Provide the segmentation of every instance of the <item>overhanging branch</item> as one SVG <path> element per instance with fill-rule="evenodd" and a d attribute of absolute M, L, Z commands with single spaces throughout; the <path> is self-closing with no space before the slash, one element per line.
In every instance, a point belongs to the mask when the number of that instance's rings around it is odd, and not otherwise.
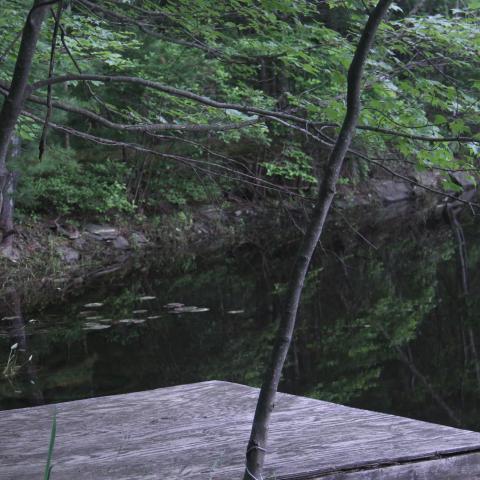
<path fill-rule="evenodd" d="M 35 82 L 30 87 L 32 91 L 54 84 L 65 83 L 73 81 L 96 81 L 106 83 L 126 83 L 140 85 L 146 88 L 150 88 L 179 98 L 183 98 L 214 108 L 228 110 L 236 110 L 243 113 L 267 116 L 315 127 L 337 127 L 340 125 L 329 122 L 313 122 L 305 118 L 285 112 L 269 110 L 248 105 L 218 101 L 206 96 L 201 95 L 185 90 L 166 85 L 153 81 L 137 77 L 118 75 L 78 74 L 69 74 Z M 450 142 L 469 143 L 480 143 L 480 139 L 475 137 L 463 136 L 436 137 L 424 135 L 412 134 L 384 128 L 360 125 L 356 127 L 359 130 L 376 132 L 376 133 L 405 138 L 432 143 Z"/>
<path fill-rule="evenodd" d="M 171 131 L 201 132 L 220 131 L 226 131 L 245 128 L 259 123 L 262 120 L 258 118 L 241 122 L 202 124 L 188 124 L 166 123 L 125 124 L 114 122 L 90 110 L 55 100 L 51 100 L 50 105 L 57 109 L 71 113 L 80 115 L 108 128 L 121 131 L 140 132 Z M 27 101 L 44 106 L 49 106 L 48 100 L 38 96 L 30 95 L 27 99 Z M 8 95 L 8 87 L 4 82 L 0 81 L 0 95 Z"/>

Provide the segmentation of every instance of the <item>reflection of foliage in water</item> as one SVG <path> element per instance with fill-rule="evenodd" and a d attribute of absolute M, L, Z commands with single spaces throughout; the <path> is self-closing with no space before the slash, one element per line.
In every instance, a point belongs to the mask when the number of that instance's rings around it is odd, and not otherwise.
<path fill-rule="evenodd" d="M 480 246 L 469 244 L 471 295 L 464 299 L 458 284 L 455 245 L 446 227 L 436 231 L 409 231 L 398 240 L 394 234 L 370 239 L 381 248 L 377 251 L 353 241 L 334 251 L 320 252 L 306 284 L 298 327 L 283 379 L 283 390 L 354 405 L 448 423 L 460 416 L 463 423 L 474 427 L 479 416 L 475 403 L 480 381 L 475 345 L 480 332 L 475 320 L 479 299 L 480 277 L 475 274 L 480 258 Z M 179 271 L 154 270 L 123 280 L 115 286 L 97 287 L 49 318 L 45 311 L 39 327 L 26 327 L 48 329 L 48 334 L 31 336 L 31 345 L 40 365 L 38 381 L 48 401 L 138 390 L 211 379 L 222 379 L 259 386 L 279 317 L 282 287 L 288 279 L 291 247 L 284 250 L 279 242 L 278 249 L 267 254 L 251 246 L 216 257 L 197 257 Z M 104 303 L 97 314 L 115 320 L 132 317 L 135 310 L 148 309 L 144 316 L 159 317 L 137 326 L 118 324 L 105 331 L 88 333 L 80 328 L 84 320 L 79 316 L 84 304 L 93 301 Z M 209 313 L 170 315 L 163 306 L 170 302 L 210 307 Z M 1 405 L 9 406 L 4 386 L 0 386 Z M 474 238 L 476 226 L 466 226 L 466 238 Z M 157 297 L 146 303 L 139 301 L 143 294 Z M 1 338 L 0 354 L 7 350 Z"/>
<path fill-rule="evenodd" d="M 317 298 L 318 325 L 314 325 L 311 320 L 303 321 L 297 335 L 297 350 L 302 353 L 300 359 L 302 376 L 293 382 L 291 388 L 315 397 L 447 423 L 460 423 L 478 429 L 478 410 L 474 403 L 480 384 L 480 374 L 477 379 L 478 357 L 474 358 L 479 331 L 478 324 L 470 330 L 474 338 L 469 346 L 461 339 L 469 336 L 468 326 L 475 319 L 477 310 L 468 300 L 477 301 L 479 286 L 472 276 L 471 290 L 462 314 L 462 295 L 459 291 L 455 247 L 447 229 L 433 234 L 425 232 L 414 241 L 392 242 L 378 254 L 370 250 L 365 258 L 361 252 L 356 252 L 355 258 L 348 262 L 348 269 L 342 278 L 327 270 L 317 283 L 307 285 L 307 289 L 314 289 L 316 293 L 309 292 L 310 298 Z M 474 273 L 478 264 L 478 246 L 472 243 L 469 270 Z M 311 305 L 304 309 L 304 317 L 313 309 Z M 469 356 L 470 364 L 464 361 Z"/>
<path fill-rule="evenodd" d="M 430 255 L 422 259 L 405 245 L 390 247 L 389 258 L 378 259 L 376 254 L 370 254 L 364 259 L 350 263 L 350 269 L 358 274 L 351 273 L 342 281 L 337 282 L 333 290 L 328 290 L 328 302 L 332 302 L 332 296 L 337 296 L 334 311 L 325 314 L 319 335 L 323 347 L 320 357 L 317 353 L 316 343 L 306 343 L 306 347 L 316 359 L 317 370 L 315 377 L 322 379 L 320 383 L 309 388 L 309 392 L 312 396 L 339 402 L 349 402 L 375 387 L 382 372 L 382 365 L 396 356 L 394 347 L 401 346 L 411 341 L 416 337 L 420 323 L 434 306 L 435 270 L 437 259 Z M 408 251 L 409 265 L 402 261 L 401 269 L 408 269 L 416 263 L 417 268 L 411 271 L 411 276 L 407 283 L 402 282 L 401 273 L 395 271 L 396 255 L 404 256 Z M 317 295 L 321 304 L 326 301 L 325 289 L 321 283 L 317 288 Z M 308 338 L 309 323 L 298 334 Z M 328 359 L 326 363 L 321 361 L 321 356 Z"/>

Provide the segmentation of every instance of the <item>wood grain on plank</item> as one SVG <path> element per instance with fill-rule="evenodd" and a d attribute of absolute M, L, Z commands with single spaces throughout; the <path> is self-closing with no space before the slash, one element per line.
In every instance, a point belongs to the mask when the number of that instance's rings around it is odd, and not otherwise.
<path fill-rule="evenodd" d="M 424 480 L 480 480 L 480 453 L 477 452 L 433 460 L 409 463 L 381 468 L 370 469 L 363 471 L 346 472 L 323 476 L 315 478 L 314 480 Z"/>
<path fill-rule="evenodd" d="M 57 436 L 53 464 L 54 480 L 159 479 L 225 480 L 241 478 L 244 462 L 244 454 L 258 393 L 258 389 L 236 384 L 214 381 L 122 395 L 110 396 L 57 404 Z M 376 464 L 385 464 L 429 458 L 438 453 L 443 455 L 480 449 L 480 434 L 452 428 L 285 394 L 279 394 L 271 428 L 269 453 L 267 457 L 266 478 L 275 476 L 277 480 L 311 478 L 332 472 Z M 17 480 L 41 478 L 46 458 L 53 411 L 53 405 L 0 412 L 0 480 Z"/>

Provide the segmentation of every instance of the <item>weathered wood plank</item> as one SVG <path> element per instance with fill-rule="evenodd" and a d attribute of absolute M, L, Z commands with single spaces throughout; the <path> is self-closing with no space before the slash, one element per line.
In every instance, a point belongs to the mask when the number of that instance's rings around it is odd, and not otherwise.
<path fill-rule="evenodd" d="M 253 388 L 225 382 L 205 382 L 197 384 L 179 386 L 143 392 L 57 404 L 57 438 L 54 459 L 54 480 L 151 479 L 203 479 L 218 480 L 241 478 L 245 450 L 258 391 Z M 428 458 L 440 453 L 444 455 L 480 450 L 480 434 L 379 413 L 356 409 L 280 393 L 272 424 L 266 474 L 279 480 L 311 478 L 327 473 L 377 464 L 381 465 Z M 38 407 L 0 412 L 0 480 L 41 478 L 48 448 L 53 406 Z"/>
<path fill-rule="evenodd" d="M 356 471 L 340 473 L 318 477 L 314 480 L 416 480 L 476 480 L 480 479 L 480 453 L 477 452 L 444 458 L 404 464 L 381 468 L 370 469 L 363 471 Z"/>

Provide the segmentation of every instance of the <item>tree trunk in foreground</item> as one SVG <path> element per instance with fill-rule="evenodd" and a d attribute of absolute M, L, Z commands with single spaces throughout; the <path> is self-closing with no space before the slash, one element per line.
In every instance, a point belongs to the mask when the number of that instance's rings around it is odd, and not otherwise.
<path fill-rule="evenodd" d="M 336 185 L 343 165 L 344 159 L 354 135 L 361 107 L 361 81 L 366 60 L 377 30 L 390 5 L 393 0 L 380 0 L 370 14 L 348 72 L 347 112 L 336 143 L 330 155 L 310 224 L 300 247 L 288 287 L 285 305 L 271 358 L 271 363 L 267 371 L 260 393 L 254 417 L 250 439 L 247 447 L 244 480 L 261 480 L 266 451 L 267 435 L 270 417 L 275 405 L 275 398 L 284 363 L 291 341 L 296 319 L 299 302 L 309 264 L 322 232 L 336 189 Z"/>
<path fill-rule="evenodd" d="M 13 201 L 12 197 L 15 180 L 13 173 L 8 172 L 6 163 L 10 142 L 25 101 L 28 85 L 28 80 L 37 43 L 46 11 L 53 2 L 45 0 L 35 0 L 26 20 L 22 34 L 22 38 L 9 93 L 0 111 L 0 231 L 2 235 L 0 239 L 0 248 L 11 247 L 13 226 Z"/>

